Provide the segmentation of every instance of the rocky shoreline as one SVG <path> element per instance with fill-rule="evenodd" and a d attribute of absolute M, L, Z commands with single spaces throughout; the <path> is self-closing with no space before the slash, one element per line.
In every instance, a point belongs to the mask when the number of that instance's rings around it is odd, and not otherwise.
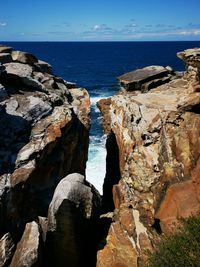
<path fill-rule="evenodd" d="M 85 172 L 88 153 L 90 121 L 90 100 L 88 91 L 53 74 L 52 67 L 29 53 L 14 50 L 10 47 L 0 46 L 0 144 L 0 266 L 4 267 L 41 266 L 61 266 L 135 267 L 145 266 L 147 258 L 147 250 L 153 251 L 162 233 L 171 233 L 181 218 L 197 214 L 200 210 L 199 188 L 200 168 L 200 49 L 190 49 L 177 54 L 186 63 L 186 72 L 179 74 L 169 67 L 151 66 L 118 77 L 122 91 L 108 99 L 101 99 L 98 104 L 103 116 L 103 125 L 107 138 L 106 147 L 107 151 L 106 172 L 102 198 L 94 187 L 86 181 Z"/>

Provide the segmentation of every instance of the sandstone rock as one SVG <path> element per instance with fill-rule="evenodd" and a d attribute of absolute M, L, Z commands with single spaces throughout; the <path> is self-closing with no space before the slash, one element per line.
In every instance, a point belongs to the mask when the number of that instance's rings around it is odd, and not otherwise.
<path fill-rule="evenodd" d="M 69 91 L 71 95 L 71 103 L 74 107 L 74 112 L 78 117 L 79 119 L 88 130 L 90 126 L 90 119 L 88 115 L 90 112 L 90 100 L 88 92 L 83 88 L 74 88 L 70 90 Z"/>
<path fill-rule="evenodd" d="M 153 88 L 170 81 L 171 73 L 172 73 L 171 69 L 162 67 L 163 66 L 150 66 L 142 69 L 139 69 L 125 74 L 119 77 L 118 78 L 122 87 L 129 91 L 141 90 L 142 92 L 146 92 Z"/>
<path fill-rule="evenodd" d="M 10 267 L 24 267 L 24 266 L 28 267 L 35 266 L 42 266 L 41 251 L 41 241 L 39 227 L 37 223 L 35 222 L 30 222 L 32 223 L 27 223 L 22 237 L 18 244 L 10 265 Z"/>
<path fill-rule="evenodd" d="M 31 77 L 33 72 L 33 69 L 31 65 L 25 64 L 13 62 L 14 63 L 9 63 L 5 64 L 6 70 L 6 74 L 2 77 L 5 84 L 12 84 L 12 83 L 16 84 L 14 85 L 19 87 L 20 85 L 23 89 L 23 85 L 30 88 L 35 88 L 38 90 L 42 91 L 46 91 L 45 87 L 37 80 Z"/>
<path fill-rule="evenodd" d="M 109 111 L 111 102 L 111 98 L 106 98 L 108 99 L 102 99 L 97 102 L 97 106 L 102 114 L 103 114 L 103 119 L 102 123 L 105 134 L 106 134 L 110 133 L 111 129 L 110 127 L 111 123 L 111 120 Z"/>
<path fill-rule="evenodd" d="M 0 266 L 3 267 L 7 267 L 10 262 L 13 255 L 15 246 L 14 244 L 11 236 L 10 233 L 6 233 L 0 240 Z"/>
<path fill-rule="evenodd" d="M 102 112 L 110 121 L 111 134 L 115 136 L 120 159 L 110 166 L 120 167 L 120 179 L 117 185 L 108 165 L 106 175 L 114 189 L 112 193 L 110 189 L 110 197 L 113 197 L 115 209 L 114 222 L 111 223 L 107 237 L 107 244 L 97 253 L 97 266 L 145 266 L 147 255 L 145 250 L 152 250 L 159 237 L 160 232 L 170 233 L 175 225 L 180 224 L 180 219 L 196 214 L 200 211 L 199 198 L 199 185 L 200 173 L 199 168 L 200 146 L 199 134 L 200 126 L 200 95 L 198 90 L 194 90 L 194 84 L 199 68 L 196 63 L 195 71 L 192 60 L 194 75 L 187 71 L 182 77 L 174 78 L 169 82 L 159 86 L 146 93 L 123 91 L 119 94 L 111 97 L 109 114 Z M 138 71 L 134 81 L 140 88 L 141 80 L 145 77 Z M 108 151 L 108 157 L 113 158 L 112 150 Z M 199 56 L 196 52 L 195 61 L 199 61 Z M 107 180 L 103 187 L 108 188 Z M 191 64 L 188 57 L 188 69 Z"/>
<path fill-rule="evenodd" d="M 187 72 L 189 77 L 192 77 L 193 80 L 195 78 L 200 84 L 200 48 L 195 48 L 193 49 L 188 49 L 181 52 L 177 53 L 177 56 L 185 62 L 187 68 Z"/>
<path fill-rule="evenodd" d="M 46 236 L 48 228 L 48 219 L 45 217 L 43 217 L 39 216 L 38 219 L 38 223 L 40 227 L 41 231 L 42 239 L 45 244 L 46 238 Z"/>
<path fill-rule="evenodd" d="M 36 70 L 43 73 L 53 74 L 52 70 L 52 66 L 48 63 L 41 60 L 38 60 L 38 62 L 35 62 L 34 67 L 35 65 Z"/>
<path fill-rule="evenodd" d="M 14 63 L 9 63 L 5 64 L 7 75 L 13 75 L 17 76 L 21 78 L 26 77 L 30 77 L 32 73 L 33 70 L 32 67 L 27 64 L 25 64 L 13 62 Z"/>
<path fill-rule="evenodd" d="M 0 53 L 0 63 L 3 64 L 7 63 L 12 62 L 12 58 L 10 54 L 11 53 Z"/>
<path fill-rule="evenodd" d="M 14 48 L 10 47 L 4 45 L 0 45 L 0 53 L 11 53 L 13 49 Z"/>
<path fill-rule="evenodd" d="M 32 65 L 33 65 L 33 64 L 38 62 L 38 59 L 33 55 L 29 53 L 20 51 L 12 51 L 11 55 L 14 62 L 15 61 L 21 63 Z"/>
<path fill-rule="evenodd" d="M 92 222 L 98 216 L 98 212 L 100 205 L 100 197 L 97 191 L 89 184 L 85 182 L 85 177 L 77 173 L 69 175 L 65 178 L 61 180 L 56 189 L 51 203 L 49 207 L 48 219 L 47 248 L 48 266 L 53 266 L 57 265 L 61 267 L 64 266 L 91 266 L 91 259 L 94 261 L 93 257 L 95 256 L 95 245 L 92 234 L 92 229 L 94 226 Z"/>
<path fill-rule="evenodd" d="M 0 182 L 1 186 L 0 207 L 0 234 L 2 235 L 10 231 L 16 235 L 14 240 L 19 240 L 23 233 L 24 228 L 27 222 L 33 221 L 38 221 L 38 217 L 45 217 L 55 189 L 60 180 L 71 172 L 78 172 L 84 175 L 86 166 L 89 137 L 89 133 L 90 121 L 89 117 L 90 107 L 89 96 L 85 89 L 75 89 L 73 97 L 66 87 L 67 82 L 60 78 L 46 72 L 50 72 L 50 66 L 46 63 L 34 60 L 35 63 L 26 64 L 16 62 L 6 63 L 5 66 L 1 65 L 2 72 L 0 76 L 0 118 L 1 125 L 0 136 L 1 149 L 0 150 Z M 55 88 L 47 89 L 41 83 L 50 79 L 55 80 Z M 20 57 L 28 57 L 24 60 L 32 60 L 31 56 L 21 53 L 16 54 Z M 45 223 L 40 222 L 43 231 L 42 236 L 45 241 Z M 35 71 L 40 65 L 40 71 L 46 71 L 44 72 Z"/>

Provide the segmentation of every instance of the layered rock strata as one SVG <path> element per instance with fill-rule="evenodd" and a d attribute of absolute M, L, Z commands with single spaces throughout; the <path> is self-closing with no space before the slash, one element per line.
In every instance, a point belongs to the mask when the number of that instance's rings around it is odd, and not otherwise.
<path fill-rule="evenodd" d="M 197 214 L 200 210 L 200 200 L 199 196 L 200 182 L 200 94 L 197 89 L 199 85 L 200 57 L 199 49 L 191 49 L 178 54 L 186 62 L 187 70 L 182 77 L 175 77 L 170 81 L 153 89 L 147 93 L 143 93 L 143 82 L 150 79 L 151 74 L 145 72 L 148 68 L 134 72 L 137 77 L 142 78 L 141 82 L 134 81 L 137 85 L 137 90 L 141 90 L 142 92 L 131 92 L 129 87 L 111 98 L 109 107 L 103 105 L 106 101 L 99 103 L 101 110 L 108 111 L 106 117 L 110 123 L 109 128 L 107 124 L 105 131 L 110 132 L 109 137 L 114 135 L 119 154 L 118 159 L 118 164 L 120 171 L 120 181 L 112 180 L 112 192 L 110 192 L 114 202 L 114 211 L 113 216 L 104 247 L 99 250 L 97 257 L 97 267 L 132 266 L 144 266 L 148 255 L 147 251 L 152 251 L 161 233 L 170 233 L 179 222 L 179 219 Z M 116 161 L 114 168 L 118 167 L 116 160 Z M 108 153 L 108 157 L 114 157 Z"/>
<path fill-rule="evenodd" d="M 47 63 L 38 59 L 32 54 L 14 50 L 10 47 L 0 46 L 0 120 L 1 124 L 0 135 L 0 236 L 0 244 L 1 266 L 36 266 L 45 266 L 47 261 L 45 255 L 49 255 L 50 246 L 46 244 L 46 233 L 50 231 L 48 215 L 49 205 L 52 200 L 54 192 L 59 182 L 69 174 L 78 173 L 75 177 L 82 174 L 80 183 L 73 176 L 68 182 L 68 189 L 78 182 L 79 191 L 74 188 L 74 197 L 78 201 L 68 200 L 74 208 L 69 205 L 67 211 L 58 208 L 59 216 L 54 212 L 57 221 L 65 215 L 71 217 L 75 214 L 83 220 L 87 218 L 87 223 L 91 226 L 91 222 L 98 213 L 99 203 L 93 199 L 100 198 L 97 191 L 84 180 L 88 149 L 90 121 L 90 101 L 88 93 L 85 88 L 77 88 L 75 84 L 68 82 L 53 74 L 52 67 Z M 58 223 L 60 233 L 67 234 L 61 238 L 67 239 L 70 248 L 70 240 L 76 238 L 83 228 L 79 231 L 71 234 L 69 230 L 65 231 L 65 225 Z M 79 193 L 85 191 L 89 194 L 88 204 L 82 201 Z M 81 254 L 71 249 L 66 257 L 71 258 L 75 253 L 78 260 Z M 91 209 L 91 219 L 83 212 L 86 208 Z M 89 228 L 85 226 L 83 235 L 90 237 Z M 63 199 L 67 198 L 69 192 L 63 191 Z M 76 240 L 74 249 L 79 246 L 80 240 Z M 81 266 L 74 263 L 70 266 Z M 77 201 L 82 203 L 81 209 Z M 60 245 L 55 242 L 54 247 Z M 76 221 L 77 227 L 80 222 Z"/>
<path fill-rule="evenodd" d="M 172 79 L 174 74 L 173 70 L 169 67 L 155 66 L 150 66 L 130 72 L 118 77 L 121 87 L 128 91 L 135 91 L 139 90 L 144 93 L 149 91 L 151 89 L 168 82 Z"/>

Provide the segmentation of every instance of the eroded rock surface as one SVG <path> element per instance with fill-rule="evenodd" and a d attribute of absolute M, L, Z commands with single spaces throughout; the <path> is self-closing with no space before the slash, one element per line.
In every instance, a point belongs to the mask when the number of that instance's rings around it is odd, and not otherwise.
<path fill-rule="evenodd" d="M 146 93 L 122 91 L 120 94 L 113 96 L 109 107 L 110 133 L 115 136 L 119 152 L 120 183 L 113 182 L 112 194 L 115 207 L 113 221 L 110 226 L 105 246 L 97 254 L 97 266 L 122 266 L 126 267 L 133 266 L 144 266 L 147 256 L 146 250 L 153 250 L 155 242 L 159 239 L 159 232 L 170 233 L 181 218 L 197 214 L 200 210 L 199 187 L 200 172 L 199 168 L 200 146 L 200 93 L 193 87 L 199 85 L 198 77 L 200 68 L 198 63 L 200 59 L 199 49 L 193 49 L 179 54 L 186 62 L 187 70 L 183 77 L 174 78 L 170 81 Z M 149 78 L 149 74 L 140 76 L 140 70 L 132 73 L 138 77 L 133 81 L 131 76 L 130 82 L 136 83 L 137 89 L 142 91 L 143 81 Z"/>
<path fill-rule="evenodd" d="M 8 266 L 12 258 L 14 251 L 15 246 L 11 236 L 10 233 L 6 233 L 0 240 L 0 265 L 1 267 L 5 267 Z"/>
<path fill-rule="evenodd" d="M 1 148 L 0 153 L 0 238 L 10 231 L 14 246 L 18 245 L 10 266 L 44 266 L 45 261 L 38 259 L 39 239 L 43 240 L 45 249 L 46 234 L 48 222 L 47 220 L 49 205 L 52 199 L 55 189 L 61 180 L 69 174 L 75 172 L 84 175 L 87 160 L 90 122 L 90 101 L 88 93 L 85 88 L 77 88 L 75 84 L 69 82 L 53 74 L 51 65 L 38 59 L 33 54 L 17 51 L 5 46 L 0 46 L 0 120 L 1 124 L 0 135 Z M 85 181 L 79 184 L 85 189 Z M 43 250 L 39 252 L 44 256 Z"/>
<path fill-rule="evenodd" d="M 148 67 L 147 67 L 130 72 L 118 77 L 118 79 L 122 88 L 126 89 L 128 91 L 135 91 L 139 90 L 144 93 L 150 90 L 151 89 L 168 82 L 172 79 L 173 75 L 173 70 L 169 67 L 163 68 L 165 67 L 159 66 L 150 66 Z"/>
<path fill-rule="evenodd" d="M 8 266 L 13 267 L 23 267 L 42 266 L 42 247 L 40 233 L 39 227 L 37 223 L 35 222 L 30 222 L 32 223 L 27 223 L 22 237 L 18 244 L 10 265 Z"/>

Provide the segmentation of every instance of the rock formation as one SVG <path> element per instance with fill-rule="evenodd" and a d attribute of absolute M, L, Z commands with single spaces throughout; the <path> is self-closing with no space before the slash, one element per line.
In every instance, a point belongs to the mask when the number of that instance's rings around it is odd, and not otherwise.
<path fill-rule="evenodd" d="M 11 262 L 11 266 L 45 266 L 46 260 L 44 256 L 48 251 L 46 240 L 46 230 L 51 231 L 50 223 L 47 219 L 49 207 L 55 190 L 60 181 L 69 174 L 80 173 L 68 179 L 68 187 L 78 184 L 79 191 L 88 193 L 90 207 L 92 211 L 91 218 L 86 216 L 90 226 L 93 217 L 98 216 L 99 202 L 95 200 L 95 196 L 99 201 L 99 196 L 96 190 L 86 182 L 83 175 L 80 182 L 75 178 L 85 174 L 89 139 L 90 117 L 90 101 L 88 93 L 85 88 L 77 88 L 75 84 L 68 82 L 53 74 L 52 67 L 47 63 L 38 59 L 32 54 L 14 50 L 10 47 L 0 46 L 0 120 L 1 124 L 0 137 L 1 148 L 0 153 L 0 242 L 1 266 L 6 266 Z M 58 207 L 60 216 L 70 215 L 69 209 L 71 208 L 75 214 L 81 218 L 83 210 L 69 198 L 72 203 L 67 212 Z M 59 230 L 70 235 L 62 237 L 68 241 L 76 234 L 64 230 L 59 224 Z M 69 192 L 63 191 L 62 198 L 66 200 Z M 76 185 L 73 191 L 76 199 Z M 88 228 L 80 226 L 81 230 Z M 79 246 L 80 240 L 75 244 Z M 79 220 L 75 223 L 79 225 Z"/>
<path fill-rule="evenodd" d="M 118 77 L 121 87 L 128 91 L 135 91 L 139 90 L 144 93 L 150 90 L 151 89 L 168 82 L 172 79 L 174 74 L 172 69 L 170 67 L 154 66 L 150 66 L 142 69 L 139 69 L 125 74 L 119 77 Z"/>
<path fill-rule="evenodd" d="M 96 251 L 94 234 L 97 229 L 95 229 L 100 213 L 100 202 L 101 200 L 98 192 L 90 184 L 85 182 L 84 176 L 77 174 L 71 174 L 61 180 L 56 189 L 51 203 L 50 203 L 48 215 L 48 226 L 46 243 L 47 249 L 47 253 L 46 257 L 48 262 L 47 266 L 83 266 L 95 266 L 96 257 L 94 257 Z"/>
<path fill-rule="evenodd" d="M 187 69 L 184 75 L 178 75 L 169 67 L 152 66 L 137 70 L 119 77 L 122 89 L 118 94 L 108 99 L 101 100 L 98 105 L 103 115 L 103 125 L 107 138 L 106 146 L 107 150 L 106 173 L 101 209 L 103 213 L 99 217 L 101 198 L 95 188 L 84 177 L 87 158 L 90 122 L 90 99 L 87 91 L 53 74 L 52 67 L 47 63 L 26 52 L 15 51 L 10 47 L 0 46 L 0 120 L 1 124 L 0 137 L 0 266 L 23 267 L 69 266 L 106 267 L 140 267 L 145 265 L 148 250 L 153 250 L 162 233 L 170 234 L 182 218 L 197 214 L 200 210 L 200 138 L 200 49 L 190 49 L 177 54 L 184 61 Z M 97 262 L 96 253 L 98 247 Z"/>
<path fill-rule="evenodd" d="M 115 146 L 117 146 L 119 154 L 118 159 L 118 164 L 120 171 L 120 178 L 119 183 L 111 178 L 113 191 L 109 191 L 114 203 L 113 221 L 110 226 L 104 247 L 97 252 L 97 267 L 108 267 L 121 266 L 125 267 L 144 266 L 148 255 L 147 250 L 153 250 L 161 232 L 170 233 L 178 223 L 180 218 L 184 218 L 188 216 L 197 214 L 200 210 L 199 186 L 200 176 L 200 95 L 199 90 L 200 54 L 199 49 L 191 49 L 177 54 L 186 62 L 187 70 L 182 77 L 168 78 L 168 82 L 157 82 L 158 76 L 164 77 L 167 73 L 166 68 L 160 67 L 149 67 L 123 75 L 119 79 L 124 89 L 118 94 L 110 98 L 110 106 L 106 100 L 99 102 L 105 120 L 109 122 L 109 127 L 104 121 L 105 132 L 111 132 L 107 137 L 114 136 L 116 140 Z M 107 166 L 107 172 L 110 171 L 111 166 Z M 108 188 L 104 183 L 104 192 Z M 115 160 L 114 168 L 118 167 Z M 154 88 L 148 88 L 152 83 Z M 113 158 L 113 156 L 108 153 L 108 157 Z"/>

